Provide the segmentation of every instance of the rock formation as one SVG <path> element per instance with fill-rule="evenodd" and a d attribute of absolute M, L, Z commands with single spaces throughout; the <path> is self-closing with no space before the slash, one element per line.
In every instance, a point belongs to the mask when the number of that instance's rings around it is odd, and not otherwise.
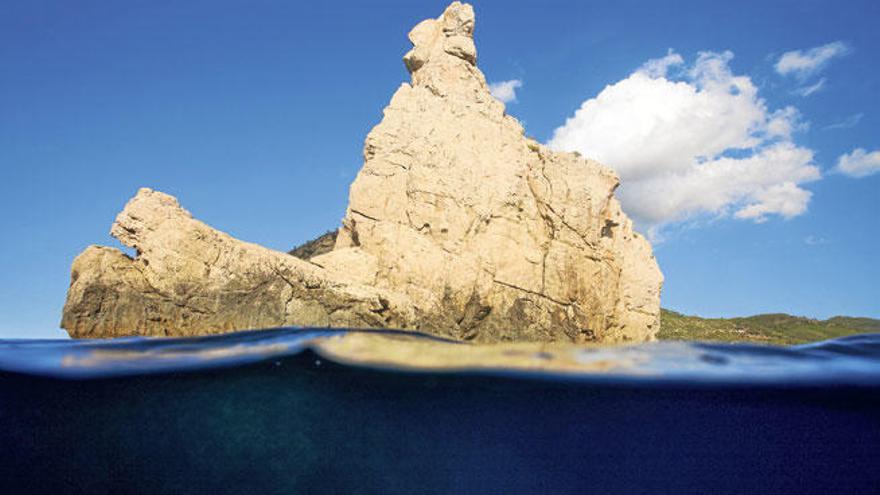
<path fill-rule="evenodd" d="M 410 326 L 413 319 L 390 294 L 380 294 L 376 289 L 337 282 L 325 276 L 325 270 L 287 254 L 235 239 L 196 220 L 171 196 L 144 188 L 129 202 L 113 224 L 110 234 L 137 251 L 135 259 L 114 248 L 90 246 L 74 260 L 70 286 L 61 324 L 72 337 L 106 337 L 126 335 L 185 336 L 286 325 L 354 327 Z"/>
<path fill-rule="evenodd" d="M 62 325 L 74 336 L 108 336 L 124 334 L 184 335 L 283 325 L 400 327 L 458 339 L 484 341 L 639 341 L 652 339 L 659 328 L 659 299 L 662 277 L 647 241 L 635 232 L 613 194 L 620 181 L 610 169 L 574 154 L 553 152 L 525 136 L 521 126 L 489 92 L 485 79 L 476 65 L 473 8 L 454 1 L 439 18 L 423 21 L 408 34 L 414 48 L 403 57 L 413 81 L 398 88 L 379 123 L 366 138 L 363 167 L 351 187 L 349 205 L 333 250 L 303 260 L 231 238 L 193 219 L 169 196 L 143 189 L 114 223 L 112 234 L 139 252 L 133 260 L 114 249 L 91 247 L 76 259 Z"/>

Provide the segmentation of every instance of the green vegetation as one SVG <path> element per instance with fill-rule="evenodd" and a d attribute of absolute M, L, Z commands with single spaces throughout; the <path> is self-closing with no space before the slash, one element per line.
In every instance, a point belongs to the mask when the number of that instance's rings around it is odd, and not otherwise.
<path fill-rule="evenodd" d="M 334 230 L 326 232 L 320 236 L 292 249 L 287 253 L 301 259 L 308 260 L 316 256 L 330 252 L 334 248 L 337 236 L 337 231 Z"/>
<path fill-rule="evenodd" d="M 855 334 L 880 332 L 880 320 L 867 318 L 835 317 L 825 320 L 819 320 L 782 314 L 768 314 L 736 318 L 705 318 L 684 315 L 670 310 L 662 310 L 661 319 L 661 329 L 658 335 L 659 340 L 690 340 L 761 343 L 772 344 L 797 344 L 822 340 Z"/>

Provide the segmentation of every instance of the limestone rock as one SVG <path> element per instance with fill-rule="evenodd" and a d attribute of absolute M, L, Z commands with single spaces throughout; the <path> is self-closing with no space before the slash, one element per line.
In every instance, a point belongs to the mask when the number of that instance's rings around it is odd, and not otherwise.
<path fill-rule="evenodd" d="M 91 246 L 73 262 L 70 287 L 61 325 L 73 337 L 108 337 L 126 335 L 185 336 L 286 325 L 360 327 L 409 326 L 413 318 L 392 294 L 381 293 L 372 288 L 346 284 L 327 278 L 319 267 L 289 255 L 235 239 L 196 220 L 171 196 L 144 188 L 125 206 L 113 225 L 111 234 L 138 253 L 134 259 L 113 248 Z"/>
<path fill-rule="evenodd" d="M 522 127 L 489 92 L 485 78 L 477 67 L 472 6 L 454 1 L 439 18 L 423 21 L 408 34 L 414 48 L 403 57 L 413 81 L 398 88 L 379 123 L 368 135 L 364 149 L 364 165 L 351 187 L 348 208 L 333 249 L 302 250 L 303 260 L 234 239 L 195 220 L 169 196 L 143 189 L 118 217 L 111 233 L 139 253 L 133 260 L 114 249 L 91 247 L 76 259 L 62 325 L 74 336 L 151 335 L 187 335 L 280 325 L 398 327 L 479 342 L 514 341 L 622 342 L 652 340 L 659 327 L 659 300 L 662 276 L 647 241 L 635 232 L 613 195 L 619 180 L 609 168 L 575 154 L 554 152 L 524 136 Z"/>
<path fill-rule="evenodd" d="M 396 290 L 410 297 L 423 313 L 444 316 L 430 331 L 456 338 L 486 341 L 521 340 L 623 341 L 652 339 L 659 326 L 659 300 L 662 277 L 648 242 L 635 232 L 612 194 L 620 181 L 610 169 L 574 154 L 556 153 L 525 137 L 521 126 L 489 92 L 484 76 L 476 66 L 473 8 L 455 1 L 439 18 L 421 22 L 408 34 L 415 47 L 404 57 L 413 84 L 403 84 L 395 93 L 381 123 L 366 138 L 363 167 L 350 189 L 349 206 L 336 243 L 337 251 L 356 247 L 376 259 L 375 287 Z"/>

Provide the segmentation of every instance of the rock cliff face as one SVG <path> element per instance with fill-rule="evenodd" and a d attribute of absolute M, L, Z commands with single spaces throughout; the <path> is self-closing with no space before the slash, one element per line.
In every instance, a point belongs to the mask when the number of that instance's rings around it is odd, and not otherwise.
<path fill-rule="evenodd" d="M 233 239 L 192 219 L 171 197 L 143 189 L 115 222 L 112 234 L 139 252 L 135 260 L 109 248 L 90 247 L 74 262 L 72 282 L 62 324 L 74 337 L 137 334 L 183 335 L 282 325 L 385 327 L 409 328 L 458 339 L 485 341 L 639 341 L 652 339 L 659 328 L 661 274 L 647 241 L 635 232 L 613 195 L 619 181 L 610 169 L 574 154 L 553 152 L 525 136 L 521 126 L 489 92 L 485 79 L 476 65 L 473 9 L 456 1 L 439 18 L 422 21 L 408 35 L 415 47 L 403 57 L 413 81 L 398 88 L 379 123 L 366 138 L 363 167 L 351 187 L 349 205 L 333 250 L 305 261 Z"/>

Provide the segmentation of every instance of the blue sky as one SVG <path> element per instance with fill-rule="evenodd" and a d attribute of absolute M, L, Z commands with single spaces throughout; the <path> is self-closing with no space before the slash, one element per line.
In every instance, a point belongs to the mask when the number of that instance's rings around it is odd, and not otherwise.
<path fill-rule="evenodd" d="M 786 312 L 822 318 L 838 314 L 880 317 L 878 246 L 880 233 L 880 163 L 880 70 L 878 66 L 880 4 L 868 1 L 686 2 L 476 2 L 479 64 L 491 82 L 511 81 L 508 108 L 538 140 L 611 158 L 624 179 L 624 205 L 655 240 L 655 251 L 666 278 L 662 306 L 707 317 Z M 89 244 L 119 245 L 107 234 L 113 218 L 141 185 L 172 193 L 200 219 L 239 238 L 284 250 L 338 225 L 344 211 L 349 185 L 360 166 L 363 140 L 397 86 L 408 77 L 400 58 L 410 48 L 405 33 L 421 19 L 438 16 L 447 2 L 307 2 L 214 0 L 202 2 L 11 1 L 0 4 L 0 227 L 0 337 L 64 337 L 58 326 L 72 259 Z"/>

